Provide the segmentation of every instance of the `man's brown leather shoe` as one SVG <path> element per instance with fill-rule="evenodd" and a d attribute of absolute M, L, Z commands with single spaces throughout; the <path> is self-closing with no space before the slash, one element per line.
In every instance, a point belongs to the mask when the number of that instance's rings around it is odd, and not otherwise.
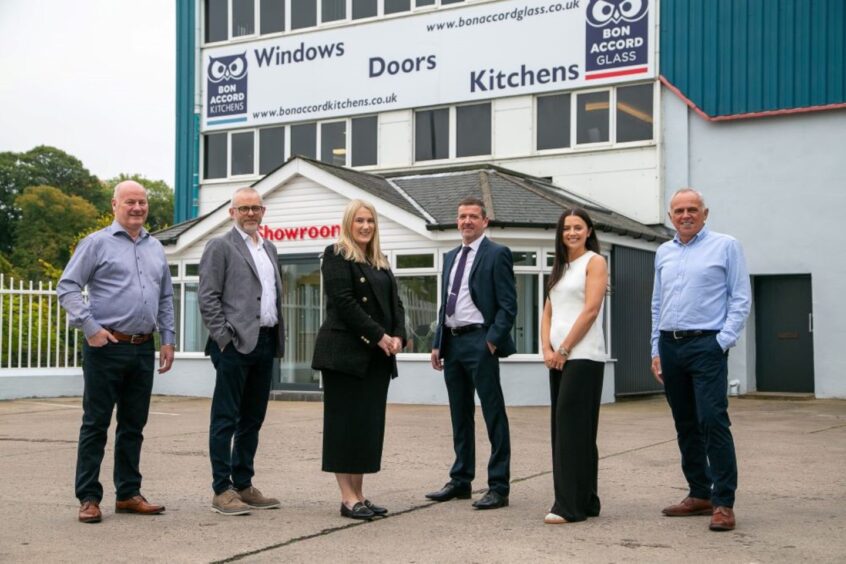
<path fill-rule="evenodd" d="M 165 506 L 150 503 L 140 494 L 129 499 L 120 501 L 116 501 L 116 513 L 132 513 L 148 515 L 159 514 L 165 510 Z"/>
<path fill-rule="evenodd" d="M 687 497 L 678 504 L 666 507 L 661 511 L 664 515 L 673 517 L 682 516 L 711 515 L 713 510 L 710 500 L 690 497 Z"/>
<path fill-rule="evenodd" d="M 81 505 L 79 509 L 78 518 L 79 522 L 86 523 L 98 523 L 101 521 L 102 517 L 98 502 L 91 500 L 86 500 Z"/>
<path fill-rule="evenodd" d="M 713 531 L 730 531 L 735 529 L 736 522 L 733 509 L 725 506 L 718 506 L 713 509 L 713 512 L 709 527 Z"/>

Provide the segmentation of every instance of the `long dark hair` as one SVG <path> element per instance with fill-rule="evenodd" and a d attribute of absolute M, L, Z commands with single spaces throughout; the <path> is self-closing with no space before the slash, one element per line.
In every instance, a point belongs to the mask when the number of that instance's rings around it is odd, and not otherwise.
<path fill-rule="evenodd" d="M 565 209 L 558 220 L 555 233 L 555 253 L 552 271 L 547 284 L 547 293 L 561 280 L 569 265 L 569 261 L 566 248 L 563 242 L 562 236 L 566 217 L 571 216 L 576 216 L 583 220 L 587 226 L 590 232 L 586 240 L 586 249 L 600 254 L 600 247 L 594 227 L 593 221 L 585 210 L 579 207 L 573 207 L 575 208 Z"/>

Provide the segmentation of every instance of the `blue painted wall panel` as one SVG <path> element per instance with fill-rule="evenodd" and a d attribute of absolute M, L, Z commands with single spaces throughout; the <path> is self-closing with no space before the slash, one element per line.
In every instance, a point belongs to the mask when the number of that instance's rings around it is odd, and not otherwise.
<path fill-rule="evenodd" d="M 707 114 L 714 117 L 757 112 L 804 108 L 811 106 L 846 103 L 846 0 L 661 0 L 660 21 L 661 74 Z"/>

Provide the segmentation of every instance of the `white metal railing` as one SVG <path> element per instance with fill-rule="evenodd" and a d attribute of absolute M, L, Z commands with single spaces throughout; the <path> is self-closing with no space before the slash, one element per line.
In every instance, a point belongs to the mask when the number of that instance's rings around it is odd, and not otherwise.
<path fill-rule="evenodd" d="M 0 370 L 16 368 L 62 368 L 79 367 L 81 363 L 81 349 L 80 332 L 70 326 L 67 314 L 61 307 L 52 282 L 45 286 L 43 282 L 34 283 L 10 278 L 6 281 L 4 275 L 0 274 Z"/>

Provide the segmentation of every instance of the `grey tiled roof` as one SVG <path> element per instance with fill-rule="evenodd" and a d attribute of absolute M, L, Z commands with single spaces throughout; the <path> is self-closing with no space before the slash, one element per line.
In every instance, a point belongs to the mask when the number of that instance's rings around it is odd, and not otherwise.
<path fill-rule="evenodd" d="M 486 163 L 476 165 L 430 170 L 417 169 L 380 174 L 357 171 L 302 157 L 292 157 L 302 159 L 382 200 L 425 220 L 429 230 L 454 230 L 457 204 L 465 197 L 475 196 L 488 203 L 488 212 L 492 226 L 547 229 L 554 228 L 563 209 L 576 206 L 584 208 L 589 212 L 598 230 L 650 241 L 663 241 L 671 238 L 671 232 L 662 225 L 646 225 L 618 213 L 575 193 L 554 185 L 546 179 L 535 177 Z M 203 218 L 195 218 L 154 234 L 164 244 L 176 242 L 180 234 Z"/>

